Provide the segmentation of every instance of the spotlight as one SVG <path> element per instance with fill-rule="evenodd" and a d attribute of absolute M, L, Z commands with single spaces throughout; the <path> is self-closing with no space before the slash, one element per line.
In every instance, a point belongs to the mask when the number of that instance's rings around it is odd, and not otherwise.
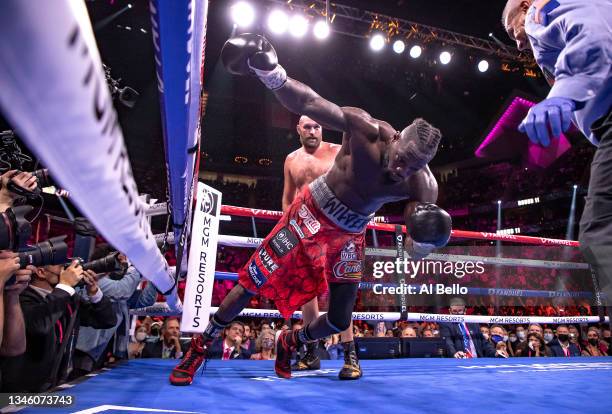
<path fill-rule="evenodd" d="M 573 188 L 574 190 L 578 188 L 578 185 L 573 185 Z"/>
<path fill-rule="evenodd" d="M 270 31 L 275 34 L 282 34 L 286 32 L 288 27 L 289 21 L 287 14 L 280 10 L 275 10 L 270 13 L 267 22 L 267 24 Z"/>
<path fill-rule="evenodd" d="M 131 9 L 133 6 L 132 4 L 128 4 L 127 7 Z"/>
<path fill-rule="evenodd" d="M 252 6 L 246 2 L 241 1 L 234 5 L 231 9 L 231 13 L 232 19 L 235 25 L 239 27 L 246 27 L 250 26 L 253 22 L 255 18 L 255 12 Z"/>
<path fill-rule="evenodd" d="M 486 72 L 489 68 L 489 64 L 487 60 L 481 60 L 478 64 L 478 70 L 482 73 Z"/>
<path fill-rule="evenodd" d="M 293 16 L 290 21 L 289 26 L 289 33 L 293 36 L 298 38 L 303 37 L 306 33 L 308 29 L 308 20 L 302 15 L 298 15 Z"/>
<path fill-rule="evenodd" d="M 379 51 L 383 49 L 385 44 L 385 39 L 383 35 L 379 33 L 375 33 L 371 38 L 370 41 L 370 45 L 371 49 L 375 51 Z"/>
<path fill-rule="evenodd" d="M 415 59 L 421 56 L 422 50 L 422 49 L 420 46 L 416 45 L 410 49 L 410 56 Z"/>
<path fill-rule="evenodd" d="M 403 41 L 401 40 L 396 40 L 393 44 L 393 49 L 395 53 L 400 54 L 405 50 L 405 45 Z"/>
<path fill-rule="evenodd" d="M 327 22 L 323 20 L 319 20 L 314 26 L 313 30 L 315 37 L 322 40 L 328 37 L 330 33 L 330 28 Z"/>
<path fill-rule="evenodd" d="M 487 35 L 492 38 L 494 37 L 494 36 L 492 32 L 491 32 Z"/>
<path fill-rule="evenodd" d="M 502 201 L 501 203 L 501 200 L 497 200 L 497 204 L 500 205 L 501 205 Z"/>
<path fill-rule="evenodd" d="M 448 51 L 444 51 L 440 54 L 439 59 L 441 64 L 445 65 L 451 62 L 451 55 Z"/>

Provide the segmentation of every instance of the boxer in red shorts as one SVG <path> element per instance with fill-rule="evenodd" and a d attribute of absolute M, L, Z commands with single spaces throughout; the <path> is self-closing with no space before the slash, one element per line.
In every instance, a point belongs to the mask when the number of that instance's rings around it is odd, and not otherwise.
<path fill-rule="evenodd" d="M 190 385 L 195 372 L 205 359 L 207 349 L 212 341 L 240 312 L 257 293 L 274 300 L 279 311 L 286 317 L 318 294 L 329 288 L 329 311 L 298 330 L 282 332 L 278 339 L 275 369 L 278 376 L 289 379 L 291 375 L 290 357 L 296 347 L 342 331 L 349 326 L 361 276 L 365 229 L 374 212 L 387 202 L 409 200 L 404 211 L 409 233 L 404 247 L 412 259 L 417 259 L 446 244 L 450 238 L 451 226 L 450 215 L 434 204 L 437 198 L 437 183 L 427 164 L 434 158 L 441 136 L 439 131 L 420 118 L 399 132 L 386 122 L 375 119 L 362 109 L 350 107 L 340 107 L 322 98 L 307 86 L 289 77 L 278 63 L 276 53 L 268 41 L 260 35 L 244 34 L 227 40 L 220 57 L 230 73 L 244 75 L 255 74 L 289 111 L 307 116 L 324 127 L 343 132 L 342 146 L 330 170 L 323 176 L 312 182 L 293 202 L 288 211 L 239 273 L 239 282 L 225 298 L 202 335 L 194 336 L 190 348 L 169 376 L 172 385 Z"/>

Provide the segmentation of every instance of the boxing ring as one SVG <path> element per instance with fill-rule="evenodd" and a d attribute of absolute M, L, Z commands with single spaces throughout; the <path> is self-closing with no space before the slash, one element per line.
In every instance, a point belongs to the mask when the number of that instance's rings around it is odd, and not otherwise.
<path fill-rule="evenodd" d="M 542 413 L 606 412 L 612 383 L 612 363 L 609 358 L 568 359 L 564 358 L 529 358 L 456 360 L 456 359 L 423 359 L 361 360 L 364 376 L 358 381 L 339 381 L 336 376 L 344 361 L 322 361 L 320 370 L 298 373 L 290 381 L 274 376 L 273 361 L 209 361 L 203 376 L 198 374 L 190 387 L 173 387 L 168 382 L 168 374 L 175 364 L 175 360 L 133 360 L 93 376 L 58 393 L 74 396 L 76 402 L 72 407 L 51 410 L 26 408 L 20 414 L 44 412 L 90 414 L 101 412 L 114 413 L 166 412 L 171 413 L 296 413 L 346 412 L 358 406 L 361 412 L 380 410 L 391 413 L 466 413 L 513 412 L 524 409 L 532 409 Z"/>

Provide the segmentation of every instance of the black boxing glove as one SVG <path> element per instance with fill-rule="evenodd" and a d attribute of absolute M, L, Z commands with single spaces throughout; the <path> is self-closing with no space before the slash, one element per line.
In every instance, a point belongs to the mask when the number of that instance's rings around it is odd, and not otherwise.
<path fill-rule="evenodd" d="M 428 255 L 433 249 L 445 246 L 448 242 L 450 238 L 452 227 L 452 219 L 448 213 L 433 203 L 420 203 L 415 209 L 413 213 L 406 217 L 406 225 L 408 234 L 413 242 L 413 250 L 420 255 Z"/>
<path fill-rule="evenodd" d="M 255 34 L 246 33 L 230 38 L 224 45 L 221 52 L 221 59 L 224 66 L 230 73 L 237 75 L 246 75 L 255 74 L 264 84 L 269 89 L 274 90 L 283 86 L 287 79 L 286 71 L 278 64 L 278 60 L 276 52 L 271 44 L 265 37 Z"/>

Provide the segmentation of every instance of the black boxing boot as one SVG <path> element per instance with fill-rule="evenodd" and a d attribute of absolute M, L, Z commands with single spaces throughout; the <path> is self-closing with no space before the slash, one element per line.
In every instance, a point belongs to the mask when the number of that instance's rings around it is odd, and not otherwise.
<path fill-rule="evenodd" d="M 343 367 L 339 373 L 339 380 L 355 380 L 361 378 L 362 372 L 357 355 L 354 341 L 342 343 L 344 351 L 344 363 Z"/>
<path fill-rule="evenodd" d="M 320 369 L 320 358 L 318 357 L 316 352 L 318 348 L 318 341 L 316 342 L 311 342 L 306 344 L 306 352 L 304 356 L 296 361 L 291 367 L 293 371 L 297 371 L 314 370 Z"/>

